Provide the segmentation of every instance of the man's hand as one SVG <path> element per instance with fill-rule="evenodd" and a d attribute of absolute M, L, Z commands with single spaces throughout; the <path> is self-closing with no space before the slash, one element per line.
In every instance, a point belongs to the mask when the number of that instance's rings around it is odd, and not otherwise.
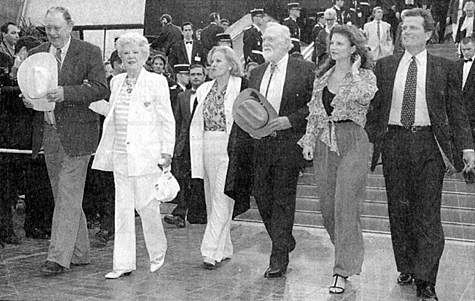
<path fill-rule="evenodd" d="M 32 102 L 27 99 L 21 94 L 19 96 L 22 100 L 25 107 L 30 109 L 34 109 L 32 108 L 34 107 Z"/>
<path fill-rule="evenodd" d="M 275 119 L 270 121 L 269 124 L 269 128 L 274 132 L 291 128 L 292 126 L 288 118 L 286 117 L 279 117 Z"/>
<path fill-rule="evenodd" d="M 475 152 L 472 150 L 464 150 L 463 153 L 463 159 L 465 163 L 465 166 L 463 170 L 465 172 L 474 172 L 475 160 Z"/>
<path fill-rule="evenodd" d="M 162 162 L 159 164 L 162 168 L 166 168 L 170 166 L 172 161 L 171 155 L 166 153 L 162 153 L 161 156 L 162 160 L 159 161 L 165 161 L 162 164 Z"/>
<path fill-rule="evenodd" d="M 52 90 L 46 94 L 46 98 L 47 98 L 49 102 L 63 102 L 64 100 L 64 91 L 63 87 L 59 87 L 57 88 Z"/>

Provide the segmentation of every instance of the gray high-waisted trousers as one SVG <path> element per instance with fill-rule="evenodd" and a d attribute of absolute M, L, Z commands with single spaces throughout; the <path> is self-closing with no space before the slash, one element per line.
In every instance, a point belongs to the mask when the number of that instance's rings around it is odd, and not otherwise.
<path fill-rule="evenodd" d="M 367 135 L 363 128 L 352 122 L 335 123 L 336 137 L 339 153 L 334 152 L 325 144 L 318 140 L 314 154 L 314 166 L 318 196 L 320 200 L 321 208 L 325 227 L 335 248 L 335 261 L 333 273 L 346 277 L 360 273 L 364 256 L 364 246 L 360 219 L 360 215 L 362 211 L 365 194 L 369 157 L 369 143 Z"/>

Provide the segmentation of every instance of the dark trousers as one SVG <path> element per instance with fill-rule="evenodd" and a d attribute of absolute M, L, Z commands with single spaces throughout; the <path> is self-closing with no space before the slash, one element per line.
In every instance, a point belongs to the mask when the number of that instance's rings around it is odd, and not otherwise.
<path fill-rule="evenodd" d="M 416 279 L 424 280 L 435 285 L 440 260 L 444 247 L 444 235 L 441 220 L 441 206 L 442 188 L 445 169 L 444 163 L 433 134 L 431 130 L 416 132 L 398 129 L 393 131 L 390 126 L 389 132 L 386 134 L 382 154 L 383 170 L 387 192 L 390 227 L 395 258 L 398 271 L 404 273 L 414 273 Z"/>
<path fill-rule="evenodd" d="M 94 222 L 94 220 L 100 221 L 100 229 L 114 233 L 115 191 L 114 180 L 113 173 L 104 171 L 91 169 L 92 163 L 92 159 L 89 163 L 85 187 L 84 194 L 83 208 L 88 221 Z"/>
<path fill-rule="evenodd" d="M 289 254 L 295 247 L 296 243 L 292 233 L 295 213 L 296 195 L 296 190 L 299 173 L 299 166 L 294 158 L 295 154 L 291 152 L 282 153 L 282 142 L 275 138 L 265 137 L 258 142 L 256 150 L 256 159 L 254 185 L 254 194 L 257 204 L 259 212 L 272 242 L 272 249 L 270 259 L 270 267 L 287 267 L 289 260 Z"/>
<path fill-rule="evenodd" d="M 445 39 L 446 18 L 447 16 L 448 7 L 443 7 L 445 8 L 437 8 L 432 10 L 432 14 L 434 17 L 435 22 L 439 22 L 439 31 L 438 33 L 439 43 L 443 43 Z"/>
<path fill-rule="evenodd" d="M 205 224 L 207 220 L 206 206 L 204 190 L 204 183 L 203 179 L 195 179 L 191 178 L 191 162 L 188 146 L 183 150 L 183 155 L 174 158 L 174 163 L 172 166 L 172 172 L 179 182 L 180 190 L 174 201 L 177 205 L 172 212 L 172 216 L 179 216 L 187 220 L 192 224 Z"/>
<path fill-rule="evenodd" d="M 54 207 L 54 200 L 52 191 L 47 171 L 44 155 L 38 155 L 38 158 L 33 159 L 28 155 L 28 166 L 26 170 L 26 184 L 25 207 L 25 216 L 24 229 L 26 233 L 31 233 L 37 229 L 46 233 L 46 234 L 50 234 L 51 230 L 52 218 Z"/>
<path fill-rule="evenodd" d="M 17 155 L 7 154 L 0 154 L 0 242 L 4 238 L 12 236 L 14 234 L 13 229 L 13 220 L 12 209 L 18 197 L 17 182 L 18 174 L 14 172 L 15 161 Z"/>

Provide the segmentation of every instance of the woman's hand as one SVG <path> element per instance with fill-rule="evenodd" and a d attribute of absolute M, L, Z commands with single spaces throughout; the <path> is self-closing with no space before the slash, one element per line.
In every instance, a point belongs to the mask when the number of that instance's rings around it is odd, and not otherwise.
<path fill-rule="evenodd" d="M 172 161 L 171 155 L 166 153 L 162 153 L 161 156 L 162 159 L 160 161 L 158 165 L 163 168 L 166 168 L 170 166 Z"/>
<path fill-rule="evenodd" d="M 314 149 L 310 146 L 306 145 L 303 148 L 303 156 L 305 160 L 313 160 L 314 153 Z"/>

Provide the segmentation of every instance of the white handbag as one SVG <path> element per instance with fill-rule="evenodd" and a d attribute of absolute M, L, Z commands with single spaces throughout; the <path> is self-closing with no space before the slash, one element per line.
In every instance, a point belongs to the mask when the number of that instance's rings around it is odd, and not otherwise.
<path fill-rule="evenodd" d="M 171 172 L 171 167 L 169 166 L 162 169 L 162 172 L 158 179 L 156 186 L 155 184 L 156 190 L 155 198 L 160 202 L 168 202 L 174 199 L 179 191 L 180 187 L 178 182 Z"/>

